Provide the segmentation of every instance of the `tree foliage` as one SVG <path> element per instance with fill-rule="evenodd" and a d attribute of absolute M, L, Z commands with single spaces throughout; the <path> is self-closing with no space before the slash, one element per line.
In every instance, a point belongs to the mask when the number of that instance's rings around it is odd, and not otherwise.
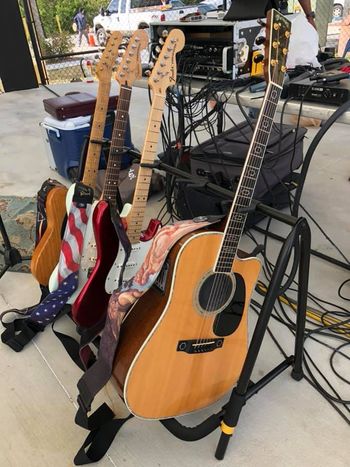
<path fill-rule="evenodd" d="M 104 5 L 105 1 L 103 0 L 37 0 L 37 2 L 44 30 L 46 35 L 49 36 L 58 32 L 58 27 L 56 19 L 57 14 L 63 31 L 72 33 L 72 25 L 74 17 L 80 7 L 84 8 L 87 19 L 89 25 L 92 25 L 93 17 L 97 15 L 100 7 Z"/>

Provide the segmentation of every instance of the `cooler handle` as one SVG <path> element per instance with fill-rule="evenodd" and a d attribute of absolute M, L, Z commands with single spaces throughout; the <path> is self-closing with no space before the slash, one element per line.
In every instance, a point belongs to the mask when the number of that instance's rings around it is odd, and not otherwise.
<path fill-rule="evenodd" d="M 40 124 L 46 129 L 55 133 L 57 138 L 60 138 L 60 131 L 56 128 L 50 126 L 43 122 Z"/>

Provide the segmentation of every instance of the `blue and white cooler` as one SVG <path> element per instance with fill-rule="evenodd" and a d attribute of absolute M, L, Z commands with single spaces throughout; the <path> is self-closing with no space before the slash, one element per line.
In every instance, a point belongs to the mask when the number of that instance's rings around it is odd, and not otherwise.
<path fill-rule="evenodd" d="M 46 141 L 46 151 L 50 167 L 56 169 L 59 174 L 69 180 L 70 169 L 79 167 L 82 149 L 85 141 L 90 133 L 90 126 L 91 116 L 86 116 L 71 118 L 64 120 L 58 120 L 48 115 L 40 124 L 41 127 L 44 132 L 44 143 Z M 107 116 L 104 134 L 104 138 L 110 139 L 113 127 L 114 119 Z M 125 138 L 125 148 L 133 148 L 131 138 L 130 125 L 128 125 Z M 122 164 L 122 168 L 128 167 L 131 163 L 131 158 L 127 153 L 123 155 Z M 99 169 L 106 169 L 106 162 L 102 149 Z M 51 150 L 47 147 L 48 142 Z"/>

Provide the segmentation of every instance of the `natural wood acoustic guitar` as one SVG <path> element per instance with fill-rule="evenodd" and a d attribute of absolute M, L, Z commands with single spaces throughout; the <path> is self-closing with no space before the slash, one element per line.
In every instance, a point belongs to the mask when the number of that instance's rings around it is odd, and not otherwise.
<path fill-rule="evenodd" d="M 241 258 L 237 256 L 238 245 L 241 237 L 268 141 L 286 70 L 285 66 L 290 34 L 290 22 L 275 9 L 268 13 L 266 34 L 268 58 L 265 62 L 265 73 L 268 85 L 245 163 L 224 232 L 203 231 L 190 234 L 182 239 L 173 247 L 160 275 L 163 279 L 146 292 L 132 308 L 122 325 L 120 339 L 115 358 L 113 374 L 117 383 L 118 390 L 130 411 L 137 416 L 148 419 L 162 419 L 179 416 L 205 407 L 220 399 L 234 386 L 240 374 L 246 356 L 248 344 L 247 316 L 250 299 L 260 271 L 260 261 L 255 258 Z"/>

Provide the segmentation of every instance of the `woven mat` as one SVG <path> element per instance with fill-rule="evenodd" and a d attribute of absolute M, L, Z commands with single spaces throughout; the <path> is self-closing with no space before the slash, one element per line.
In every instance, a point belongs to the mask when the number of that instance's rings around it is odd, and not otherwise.
<path fill-rule="evenodd" d="M 0 196 L 0 212 L 9 238 L 12 246 L 18 249 L 22 256 L 31 256 L 34 248 L 35 236 L 36 199 L 37 198 L 32 197 Z M 22 272 L 30 272 L 30 261 L 24 261 L 10 269 L 11 271 Z M 0 255 L 0 269 L 3 267 L 4 263 L 3 255 Z M 1 249 L 3 249 L 3 241 L 0 234 Z"/>

